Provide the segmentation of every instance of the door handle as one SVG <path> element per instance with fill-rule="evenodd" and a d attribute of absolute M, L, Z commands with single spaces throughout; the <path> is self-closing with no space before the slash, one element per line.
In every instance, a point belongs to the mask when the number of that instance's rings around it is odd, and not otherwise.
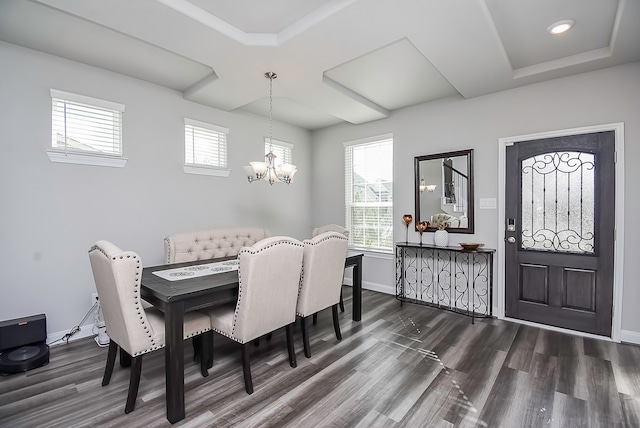
<path fill-rule="evenodd" d="M 507 238 L 506 241 L 511 244 L 515 244 L 516 242 L 516 238 L 512 236 L 511 236 Z"/>

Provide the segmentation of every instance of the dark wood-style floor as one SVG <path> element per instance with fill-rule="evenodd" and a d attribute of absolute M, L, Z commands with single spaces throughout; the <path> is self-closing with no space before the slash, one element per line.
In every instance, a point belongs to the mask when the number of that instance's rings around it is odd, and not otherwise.
<path fill-rule="evenodd" d="M 341 315 L 343 341 L 337 342 L 333 332 L 330 309 L 320 314 L 318 325 L 311 328 L 312 359 L 306 359 L 302 352 L 300 329 L 296 330 L 297 369 L 288 365 L 284 332 L 278 332 L 269 343 L 263 340 L 258 348 L 251 348 L 255 393 L 249 397 L 244 391 L 238 345 L 216 334 L 215 364 L 208 378 L 202 378 L 192 359 L 191 342 L 185 342 L 186 419 L 174 426 L 193 427 L 264 426 L 283 427 L 436 427 L 467 426 L 490 427 L 640 427 L 640 347 L 572 336 L 494 319 L 478 320 L 474 326 L 467 317 L 436 309 L 409 304 L 402 306 L 391 296 L 365 290 L 361 323 L 351 322 L 350 288 L 345 286 L 346 312 Z M 110 385 L 101 387 L 107 348 L 100 348 L 90 339 L 84 339 L 51 348 L 51 364 L 28 372 L 0 378 L 0 427 L 170 427 L 165 417 L 164 355 L 161 350 L 145 357 L 139 395 L 134 413 L 124 415 L 129 371 L 117 365 Z"/>

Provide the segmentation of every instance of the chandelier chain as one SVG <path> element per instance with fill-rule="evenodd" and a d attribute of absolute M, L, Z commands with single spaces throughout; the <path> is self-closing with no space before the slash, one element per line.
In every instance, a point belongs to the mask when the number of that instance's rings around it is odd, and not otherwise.
<path fill-rule="evenodd" d="M 272 94 L 273 92 L 272 88 L 273 84 L 274 74 L 270 73 L 268 77 L 269 77 L 270 84 L 269 101 L 269 120 L 270 128 L 269 147 L 269 151 L 272 152 L 273 146 L 272 142 L 273 138 L 272 139 L 273 131 L 272 116 L 273 98 Z"/>

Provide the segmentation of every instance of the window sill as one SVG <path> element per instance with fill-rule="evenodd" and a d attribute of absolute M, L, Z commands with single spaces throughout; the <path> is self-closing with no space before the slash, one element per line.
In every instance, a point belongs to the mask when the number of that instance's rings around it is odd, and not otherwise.
<path fill-rule="evenodd" d="M 226 177 L 230 175 L 231 170 L 227 169 L 222 169 L 209 167 L 188 165 L 183 165 L 183 171 L 188 174 L 205 175 L 211 176 Z"/>
<path fill-rule="evenodd" d="M 98 166 L 112 167 L 121 168 L 125 166 L 128 159 L 121 157 L 116 157 L 79 153 L 68 153 L 52 150 L 47 150 L 47 154 L 51 162 L 60 163 L 76 164 Z"/>

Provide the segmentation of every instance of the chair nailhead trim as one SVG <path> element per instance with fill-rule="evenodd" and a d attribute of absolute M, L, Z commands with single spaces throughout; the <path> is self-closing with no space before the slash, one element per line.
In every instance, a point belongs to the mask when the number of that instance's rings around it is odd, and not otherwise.
<path fill-rule="evenodd" d="M 306 240 L 302 243 L 312 245 L 317 245 L 327 240 L 333 239 L 348 240 L 344 235 L 337 233 L 339 232 L 335 232 L 334 231 L 335 235 L 331 235 L 324 238 L 320 240 L 315 242 L 312 240 Z"/>
<path fill-rule="evenodd" d="M 134 273 L 134 281 L 133 292 L 134 306 L 139 317 L 139 320 L 152 346 L 150 349 L 140 353 L 140 355 L 165 346 L 157 344 L 153 336 L 151 327 L 148 324 L 144 310 L 141 305 L 139 293 L 140 283 L 140 270 L 141 268 L 140 261 L 136 255 L 130 255 L 129 253 L 126 257 L 136 259 L 136 265 Z M 120 256 L 120 260 L 124 258 L 123 256 Z"/>
<path fill-rule="evenodd" d="M 237 338 L 227 333 L 217 329 L 213 328 L 212 330 L 218 333 L 235 341 L 242 344 L 247 342 L 243 342 Z"/>
<path fill-rule="evenodd" d="M 168 250 L 167 251 L 167 263 L 171 263 L 171 257 L 172 259 L 171 253 L 171 249 L 172 247 L 170 239 L 167 237 L 165 240 L 166 245 L 165 245 Z"/>

